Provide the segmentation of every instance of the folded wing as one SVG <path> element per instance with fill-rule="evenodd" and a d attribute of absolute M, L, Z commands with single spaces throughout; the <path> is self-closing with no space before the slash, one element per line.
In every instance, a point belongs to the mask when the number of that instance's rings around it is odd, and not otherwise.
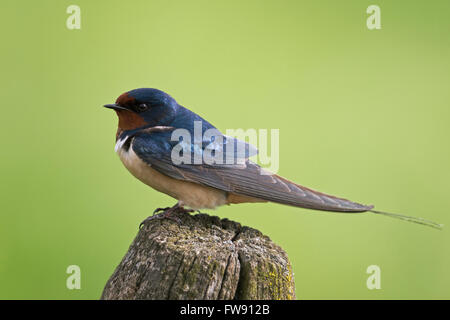
<path fill-rule="evenodd" d="M 248 159 L 241 164 L 179 164 L 175 165 L 171 158 L 171 149 L 173 145 L 165 134 L 155 132 L 150 134 L 146 133 L 137 134 L 133 137 L 132 148 L 139 157 L 153 168 L 166 175 L 176 179 L 202 184 L 228 192 L 232 194 L 255 198 L 293 206 L 327 211 L 346 212 L 362 212 L 371 210 L 374 206 L 367 206 L 344 199 L 321 193 L 299 185 L 277 175 L 269 173 Z"/>

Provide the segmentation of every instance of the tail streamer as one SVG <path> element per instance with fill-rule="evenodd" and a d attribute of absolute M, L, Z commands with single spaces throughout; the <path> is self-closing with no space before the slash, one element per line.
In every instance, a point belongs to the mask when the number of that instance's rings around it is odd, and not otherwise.
<path fill-rule="evenodd" d="M 425 219 L 417 217 L 413 217 L 399 214 L 385 212 L 374 210 L 369 210 L 370 212 L 387 216 L 415 223 L 428 226 L 437 229 L 442 230 L 443 226 L 443 224 L 441 224 Z"/>

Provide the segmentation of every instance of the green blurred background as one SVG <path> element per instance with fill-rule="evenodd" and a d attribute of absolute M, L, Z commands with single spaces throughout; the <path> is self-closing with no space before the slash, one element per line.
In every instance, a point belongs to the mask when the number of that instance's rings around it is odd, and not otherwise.
<path fill-rule="evenodd" d="M 92 1 L 84 0 L 22 1 L 2 0 L 0 26 L 2 36 L 1 65 L 1 149 L 0 298 L 61 299 L 96 299 L 137 232 L 138 224 L 156 208 L 173 205 L 174 200 L 145 186 L 128 173 L 114 152 L 117 116 L 100 106 L 113 102 L 120 93 L 137 87 L 155 87 L 165 91 L 224 131 L 228 128 L 280 128 L 280 174 L 306 186 L 364 203 L 375 204 L 378 209 L 420 216 L 449 225 L 450 103 L 450 1 L 312 1 Z M 209 212 L 259 229 L 286 250 L 293 265 L 298 299 L 450 299 L 450 240 L 448 228 L 441 231 L 372 214 L 350 215 L 318 212 L 271 204 L 244 204 Z M 369 31 L 366 26 L 366 8 L 373 3 L 381 7 L 382 30 Z M 81 290 L 66 289 L 66 268 L 73 263 L 81 267 Z M 381 268 L 381 290 L 366 289 L 366 268 L 373 263 Z M 66 29 L 67 7 L 72 4 L 81 6 L 81 30 Z"/>

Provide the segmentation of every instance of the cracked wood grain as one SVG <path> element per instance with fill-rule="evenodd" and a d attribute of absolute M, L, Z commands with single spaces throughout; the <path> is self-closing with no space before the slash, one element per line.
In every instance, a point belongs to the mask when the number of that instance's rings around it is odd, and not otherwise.
<path fill-rule="evenodd" d="M 181 223 L 166 219 L 148 221 L 140 230 L 120 263 L 106 284 L 100 299 L 212 299 L 216 300 L 247 299 L 296 299 L 292 269 L 286 253 L 266 236 L 257 230 L 247 227 L 242 227 L 239 223 L 204 214 L 190 215 L 186 213 L 178 213 L 177 217 L 181 219 Z"/>

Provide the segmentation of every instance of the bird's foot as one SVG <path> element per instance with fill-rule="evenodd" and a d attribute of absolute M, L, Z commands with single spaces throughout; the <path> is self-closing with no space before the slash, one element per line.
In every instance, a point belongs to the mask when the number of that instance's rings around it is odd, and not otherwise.
<path fill-rule="evenodd" d="M 139 228 L 140 228 L 146 223 L 153 220 L 165 219 L 169 219 L 181 224 L 181 219 L 173 215 L 175 213 L 191 213 L 197 211 L 192 209 L 187 209 L 177 204 L 178 205 L 176 205 L 172 207 L 160 208 L 156 208 L 151 216 L 148 217 L 140 223 Z"/>
<path fill-rule="evenodd" d="M 178 217 L 171 215 L 175 212 L 169 209 L 168 210 L 164 210 L 161 212 L 156 214 L 156 213 L 148 217 L 140 223 L 139 228 L 139 229 L 149 221 L 167 219 L 172 220 L 180 224 L 182 222 L 181 221 Z"/>
<path fill-rule="evenodd" d="M 157 208 L 154 210 L 152 215 L 154 215 L 162 211 L 163 212 L 168 210 L 172 207 L 166 207 L 164 208 Z"/>

